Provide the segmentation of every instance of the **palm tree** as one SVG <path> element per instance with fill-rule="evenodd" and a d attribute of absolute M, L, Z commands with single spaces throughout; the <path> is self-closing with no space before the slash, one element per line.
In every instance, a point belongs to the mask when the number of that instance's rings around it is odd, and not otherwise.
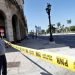
<path fill-rule="evenodd" d="M 64 25 L 61 25 L 60 27 L 60 31 L 63 32 L 64 32 Z"/>
<path fill-rule="evenodd" d="M 69 20 L 67 20 L 67 24 L 71 24 L 71 19 Z"/>
<path fill-rule="evenodd" d="M 68 21 L 67 19 L 67 24 L 72 24 L 70 23 L 72 22 L 70 18 Z M 69 30 L 70 32 L 70 27 Z"/>
<path fill-rule="evenodd" d="M 58 29 L 60 27 L 61 23 L 59 21 L 57 24 Z"/>
<path fill-rule="evenodd" d="M 57 24 L 58 32 L 60 32 L 60 28 L 61 24 L 59 21 Z"/>

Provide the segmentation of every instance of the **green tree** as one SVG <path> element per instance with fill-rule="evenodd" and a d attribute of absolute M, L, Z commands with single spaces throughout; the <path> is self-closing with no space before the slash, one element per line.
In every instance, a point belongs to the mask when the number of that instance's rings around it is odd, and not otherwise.
<path fill-rule="evenodd" d="M 55 29 L 57 28 L 53 27 L 53 24 L 51 27 L 52 31 L 52 33 L 55 33 Z M 51 26 L 48 26 L 48 30 L 47 28 L 46 33 L 50 33 L 50 28 L 49 27 Z"/>
<path fill-rule="evenodd" d="M 45 34 L 45 30 L 43 28 L 41 31 L 41 34 Z"/>
<path fill-rule="evenodd" d="M 65 27 L 64 30 L 65 32 L 69 32 L 70 27 Z"/>
<path fill-rule="evenodd" d="M 72 22 L 70 18 L 68 21 L 67 19 L 67 24 L 72 24 L 70 23 Z M 69 27 L 69 33 L 71 31 Z"/>
<path fill-rule="evenodd" d="M 64 25 L 61 25 L 60 28 L 60 32 L 64 32 Z"/>
<path fill-rule="evenodd" d="M 59 21 L 57 24 L 58 30 L 60 28 L 61 24 Z"/>
<path fill-rule="evenodd" d="M 60 32 L 61 23 L 59 22 L 58 21 L 57 26 L 58 31 L 56 32 Z"/>
<path fill-rule="evenodd" d="M 67 20 L 67 24 L 71 24 L 71 19 L 69 20 Z"/>
<path fill-rule="evenodd" d="M 75 26 L 70 26 L 70 30 L 73 31 L 75 31 Z"/>

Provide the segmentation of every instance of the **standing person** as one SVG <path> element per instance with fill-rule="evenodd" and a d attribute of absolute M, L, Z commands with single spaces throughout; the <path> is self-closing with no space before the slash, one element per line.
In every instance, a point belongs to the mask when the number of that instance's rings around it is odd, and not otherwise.
<path fill-rule="evenodd" d="M 7 75 L 7 63 L 5 53 L 5 42 L 3 41 L 4 40 L 0 38 L 0 75 Z"/>

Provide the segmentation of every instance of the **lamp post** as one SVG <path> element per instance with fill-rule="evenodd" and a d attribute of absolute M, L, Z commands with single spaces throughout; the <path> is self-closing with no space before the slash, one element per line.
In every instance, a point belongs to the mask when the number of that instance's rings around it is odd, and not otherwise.
<path fill-rule="evenodd" d="M 36 39 L 37 37 L 37 26 L 35 24 L 36 34 Z"/>
<path fill-rule="evenodd" d="M 46 11 L 48 15 L 49 23 L 49 28 L 50 34 L 49 41 L 52 42 L 54 41 L 52 34 L 52 30 L 50 29 L 52 29 L 50 17 L 51 7 L 50 3 L 47 3 L 47 6 Z"/>

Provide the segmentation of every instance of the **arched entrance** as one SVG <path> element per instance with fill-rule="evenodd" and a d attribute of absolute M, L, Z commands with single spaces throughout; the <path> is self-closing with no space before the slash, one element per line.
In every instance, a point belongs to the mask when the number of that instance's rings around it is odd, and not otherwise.
<path fill-rule="evenodd" d="M 16 15 L 13 15 L 12 18 L 12 23 L 13 31 L 13 35 L 14 41 L 17 41 L 17 30 L 18 20 Z"/>
<path fill-rule="evenodd" d="M 6 17 L 3 11 L 0 10 L 0 30 L 3 29 L 4 31 L 4 39 L 6 36 L 5 24 Z M 1 37 L 1 33 L 0 31 L 0 35 Z"/>

